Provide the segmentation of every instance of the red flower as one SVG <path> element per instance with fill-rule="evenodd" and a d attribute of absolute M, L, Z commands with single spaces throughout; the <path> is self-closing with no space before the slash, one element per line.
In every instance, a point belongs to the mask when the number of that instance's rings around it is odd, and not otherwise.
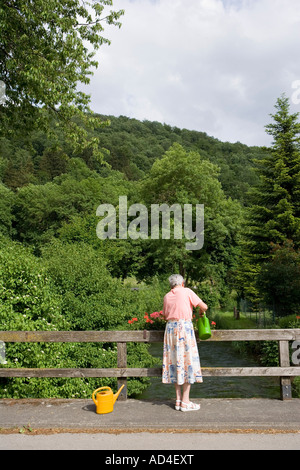
<path fill-rule="evenodd" d="M 152 312 L 154 313 L 150 314 L 150 317 L 153 318 L 157 318 L 161 315 L 157 312 Z"/>

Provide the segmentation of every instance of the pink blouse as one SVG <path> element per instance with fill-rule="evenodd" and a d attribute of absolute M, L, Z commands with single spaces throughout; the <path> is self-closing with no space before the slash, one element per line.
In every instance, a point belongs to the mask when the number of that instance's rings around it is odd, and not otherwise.
<path fill-rule="evenodd" d="M 191 289 L 180 286 L 172 289 L 169 293 L 165 295 L 164 299 L 163 314 L 167 321 L 172 320 L 177 320 L 181 319 L 186 320 L 191 320 L 192 318 L 193 307 L 200 306 L 201 311 L 206 311 L 208 307 Z"/>

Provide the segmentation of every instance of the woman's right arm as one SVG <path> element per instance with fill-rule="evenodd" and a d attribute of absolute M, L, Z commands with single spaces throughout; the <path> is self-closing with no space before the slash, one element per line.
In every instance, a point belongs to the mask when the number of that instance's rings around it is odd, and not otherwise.
<path fill-rule="evenodd" d="M 200 314 L 205 312 L 208 308 L 208 306 L 201 300 L 197 294 L 190 289 L 188 289 L 192 305 L 195 307 L 200 307 Z"/>
<path fill-rule="evenodd" d="M 200 298 L 200 303 L 198 305 L 200 308 L 200 312 L 203 313 L 208 309 L 208 307 Z"/>

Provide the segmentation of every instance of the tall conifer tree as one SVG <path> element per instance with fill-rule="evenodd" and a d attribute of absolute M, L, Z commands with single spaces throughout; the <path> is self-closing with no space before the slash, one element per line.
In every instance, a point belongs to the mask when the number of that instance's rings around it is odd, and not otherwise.
<path fill-rule="evenodd" d="M 276 107 L 277 113 L 271 116 L 275 122 L 266 126 L 266 130 L 273 138 L 271 150 L 264 159 L 257 162 L 260 179 L 260 184 L 251 191 L 250 196 L 252 202 L 249 217 L 251 225 L 248 235 L 252 252 L 256 255 L 258 261 L 271 257 L 271 244 L 281 244 L 288 239 L 293 241 L 296 248 L 300 246 L 300 125 L 297 121 L 299 113 L 289 115 L 289 100 L 284 95 L 277 100 Z"/>
<path fill-rule="evenodd" d="M 296 253 L 300 248 L 300 123 L 296 122 L 300 113 L 290 114 L 290 105 L 287 97 L 283 95 L 278 99 L 275 107 L 277 111 L 272 117 L 274 122 L 266 126 L 266 132 L 272 136 L 273 140 L 271 148 L 266 151 L 266 158 L 256 162 L 260 183 L 249 192 L 250 204 L 245 231 L 244 250 L 244 258 L 237 277 L 243 288 L 244 294 L 254 301 L 270 298 L 265 290 L 267 283 L 261 283 L 261 274 L 262 266 L 265 274 L 267 265 L 272 262 L 275 255 L 274 246 L 278 248 L 285 246 L 288 241 Z M 286 282 L 282 278 L 282 283 Z"/>

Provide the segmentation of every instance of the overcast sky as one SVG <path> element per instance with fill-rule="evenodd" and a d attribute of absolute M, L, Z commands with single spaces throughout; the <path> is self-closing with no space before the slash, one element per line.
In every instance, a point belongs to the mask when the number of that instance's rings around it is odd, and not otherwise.
<path fill-rule="evenodd" d="M 91 108 L 98 113 L 118 116 L 123 115 L 141 120 L 157 121 L 181 128 L 202 131 L 223 141 L 235 142 L 239 141 L 248 145 L 268 145 L 271 139 L 265 132 L 264 126 L 271 122 L 270 113 L 274 113 L 274 106 L 278 97 L 284 92 L 291 100 L 291 112 L 300 112 L 300 104 L 293 103 L 296 90 L 292 88 L 293 82 L 300 79 L 300 0 L 114 0 L 114 9 L 125 9 L 121 29 L 106 26 L 106 35 L 112 42 L 110 46 L 101 46 L 96 55 L 99 65 L 86 91 L 91 94 Z"/>

